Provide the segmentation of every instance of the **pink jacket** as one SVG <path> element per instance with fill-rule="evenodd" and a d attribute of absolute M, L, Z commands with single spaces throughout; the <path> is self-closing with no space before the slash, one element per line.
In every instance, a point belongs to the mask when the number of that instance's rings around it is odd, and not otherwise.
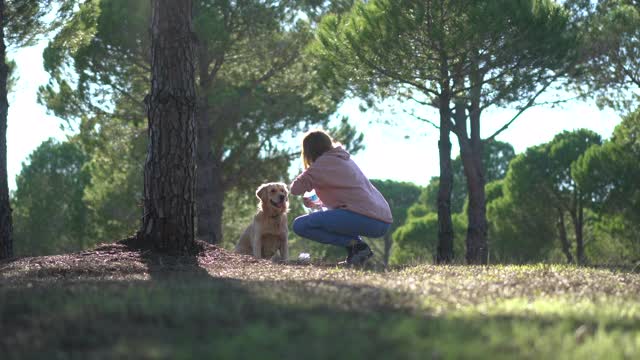
<path fill-rule="evenodd" d="M 382 195 L 365 176 L 360 169 L 350 157 L 349 153 L 340 146 L 336 146 L 322 155 L 294 180 L 290 186 L 290 192 L 294 195 L 300 195 L 315 188 L 316 193 L 325 206 L 331 209 L 344 209 L 370 217 L 388 223 L 393 221 L 389 205 Z"/>

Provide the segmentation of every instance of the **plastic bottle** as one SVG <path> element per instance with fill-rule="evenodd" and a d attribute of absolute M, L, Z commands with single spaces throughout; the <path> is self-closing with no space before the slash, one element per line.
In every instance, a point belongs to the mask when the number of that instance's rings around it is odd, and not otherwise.
<path fill-rule="evenodd" d="M 306 192 L 303 196 L 308 199 L 313 203 L 312 207 L 308 208 L 311 212 L 319 211 L 323 211 L 325 209 L 322 207 L 322 203 L 319 198 L 315 192 L 315 190 L 311 190 L 310 192 Z"/>

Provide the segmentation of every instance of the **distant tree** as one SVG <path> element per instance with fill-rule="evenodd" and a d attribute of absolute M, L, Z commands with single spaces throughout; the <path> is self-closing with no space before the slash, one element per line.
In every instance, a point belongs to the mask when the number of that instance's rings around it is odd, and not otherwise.
<path fill-rule="evenodd" d="M 14 229 L 16 253 L 20 255 L 40 255 L 80 250 L 96 243 L 89 235 L 89 211 L 83 200 L 84 190 L 90 182 L 90 176 L 85 166 L 86 156 L 75 142 L 60 142 L 50 139 L 41 144 L 29 157 L 16 179 L 17 188 L 12 197 L 14 204 Z"/>
<path fill-rule="evenodd" d="M 142 213 L 143 189 L 144 166 L 147 144 L 146 130 L 144 124 L 114 117 L 101 120 L 100 127 L 88 126 L 80 131 L 76 137 L 88 157 L 86 167 L 91 175 L 91 182 L 85 189 L 84 200 L 89 210 L 91 221 L 90 229 L 93 237 L 101 241 L 111 241 L 124 238 L 132 234 L 138 229 Z"/>
<path fill-rule="evenodd" d="M 640 108 L 634 112 L 624 116 L 621 123 L 615 128 L 611 139 L 600 146 L 594 146 L 588 149 L 572 166 L 572 175 L 575 179 L 577 185 L 592 195 L 587 199 L 598 215 L 608 218 L 601 221 L 611 221 L 624 224 L 616 228 L 626 227 L 640 232 L 640 190 L 637 185 L 640 178 L 640 168 L 637 163 L 640 158 Z M 640 251 L 640 242 L 636 236 L 632 235 L 631 244 Z"/>
<path fill-rule="evenodd" d="M 535 104 L 537 97 L 568 71 L 571 64 L 572 33 L 568 31 L 566 12 L 556 4 L 545 0 L 513 1 L 507 0 L 476 2 L 443 0 L 423 1 L 408 0 L 404 1 L 373 0 L 357 2 L 348 15 L 327 17 L 321 23 L 316 51 L 328 64 L 325 72 L 328 79 L 349 84 L 355 93 L 367 97 L 397 97 L 413 101 L 420 106 L 435 107 L 439 112 L 439 120 L 422 119 L 439 129 L 440 174 L 438 203 L 439 261 L 445 262 L 451 259 L 453 234 L 450 213 L 450 196 L 453 178 L 450 157 L 449 133 L 453 132 L 458 138 L 469 196 L 466 258 L 469 263 L 486 263 L 488 254 L 484 188 L 486 177 L 482 159 L 482 147 L 510 125 L 524 111 Z M 519 111 L 516 116 L 483 141 L 480 136 L 481 113 L 489 107 L 517 104 Z"/>
<path fill-rule="evenodd" d="M 437 220 L 437 213 L 431 212 L 419 217 L 408 217 L 404 223 L 396 229 L 392 235 L 393 241 L 393 250 L 389 260 L 391 264 L 408 264 L 429 263 L 436 262 L 438 241 L 437 234 L 438 221 Z M 466 227 L 466 220 L 464 214 L 452 214 L 455 236 L 453 245 L 455 254 L 464 254 L 464 230 Z M 455 258 L 451 260 L 464 261 L 459 258 Z"/>
<path fill-rule="evenodd" d="M 566 235 L 564 217 L 556 208 L 552 207 L 545 201 L 547 193 L 541 193 L 534 183 L 527 183 L 529 191 L 525 192 L 516 191 L 512 195 L 512 187 L 516 187 L 515 182 L 527 181 L 526 172 L 519 170 L 524 164 L 520 164 L 524 158 L 519 155 L 513 163 L 515 175 L 507 179 L 492 182 L 486 185 L 487 199 L 487 213 L 491 238 L 491 248 L 490 257 L 491 263 L 526 263 L 546 260 L 552 249 L 556 249 L 559 236 L 562 250 L 569 262 L 573 261 L 570 245 Z M 531 161 L 531 155 L 527 155 L 527 161 Z"/>
<path fill-rule="evenodd" d="M 568 235 L 571 231 L 575 239 L 575 260 L 580 264 L 584 263 L 584 243 L 585 211 L 589 206 L 589 200 L 594 195 L 590 191 L 579 186 L 573 177 L 571 171 L 572 165 L 590 147 L 601 143 L 600 136 L 589 130 L 582 129 L 571 132 L 566 131 L 557 135 L 549 143 L 529 148 L 525 153 L 518 156 L 512 161 L 503 185 L 504 198 L 496 197 L 492 218 L 497 228 L 504 227 L 501 223 L 511 222 L 511 239 L 530 239 L 530 248 L 535 246 L 535 242 L 545 242 L 544 235 L 550 233 L 553 226 L 557 229 L 556 233 L 568 262 L 574 262 L 571 244 Z M 539 232 L 541 239 L 536 240 L 530 236 L 538 237 Z M 510 218 L 508 214 L 516 214 Z"/>
<path fill-rule="evenodd" d="M 483 148 L 483 161 L 487 169 L 486 176 L 488 183 L 502 179 L 506 176 L 507 170 L 511 161 L 515 156 L 515 152 L 511 144 L 495 140 L 486 144 Z M 430 182 L 422 191 L 416 202 L 408 209 L 409 217 L 422 217 L 428 213 L 437 211 L 437 200 L 439 177 L 433 177 Z M 464 182 L 464 172 L 461 157 L 457 156 L 452 162 L 454 181 L 452 191 L 451 212 L 456 213 L 463 212 L 467 198 L 467 191 Z"/>
<path fill-rule="evenodd" d="M 407 228 L 395 234 L 404 238 L 395 241 L 404 242 L 407 249 L 408 240 L 414 250 L 419 246 L 419 242 L 415 238 L 422 236 L 425 242 L 425 249 L 421 250 L 431 253 L 428 249 L 431 235 L 424 232 L 421 236 L 417 229 L 431 229 L 430 222 L 433 217 L 433 213 L 437 212 L 438 177 L 433 177 L 428 185 L 424 187 L 414 203 L 406 209 L 407 219 L 397 225 L 402 226 L 406 223 L 414 222 L 410 232 Z M 487 169 L 487 179 L 491 182 L 502 179 L 506 174 L 509 164 L 515 156 L 515 152 L 510 144 L 494 140 L 488 143 L 483 149 L 483 156 Z M 457 214 L 464 213 L 467 195 L 461 158 L 457 156 L 452 162 L 453 172 L 455 181 L 452 191 L 452 213 Z M 406 254 L 395 258 L 397 262 L 412 257 Z M 458 229 L 463 229 L 458 226 L 462 223 L 458 215 L 456 215 Z M 490 194 L 486 194 L 488 201 L 493 199 Z M 458 246 L 456 249 L 463 250 Z"/>
<path fill-rule="evenodd" d="M 392 234 L 398 227 L 403 225 L 407 218 L 407 211 L 408 207 L 415 203 L 421 192 L 421 188 L 413 183 L 403 182 L 398 182 L 390 180 L 376 180 L 374 179 L 370 181 L 382 194 L 390 205 L 393 218 L 393 223 L 391 227 L 384 237 L 384 252 L 383 259 L 385 266 L 388 265 L 391 252 L 392 240 Z"/>
<path fill-rule="evenodd" d="M 195 249 L 195 221 L 196 141 L 195 116 L 196 101 L 195 84 L 195 62 L 192 24 L 192 0 L 177 1 L 169 0 L 154 0 L 152 4 L 151 31 L 151 64 L 152 76 L 150 93 L 146 100 L 148 115 L 148 132 L 149 144 L 144 174 L 144 214 L 137 240 L 159 251 L 178 254 L 187 254 Z"/>

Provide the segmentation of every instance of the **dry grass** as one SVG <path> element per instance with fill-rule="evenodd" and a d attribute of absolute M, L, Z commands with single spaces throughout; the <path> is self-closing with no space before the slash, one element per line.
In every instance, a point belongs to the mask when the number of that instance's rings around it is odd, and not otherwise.
<path fill-rule="evenodd" d="M 304 346 L 290 343 L 291 335 L 312 348 L 316 342 L 364 342 L 372 351 L 354 352 L 355 356 L 385 354 L 407 358 L 452 357 L 493 357 L 498 350 L 506 356 L 572 358 L 581 354 L 633 358 L 640 353 L 640 274 L 613 270 L 551 265 L 510 266 L 437 266 L 425 265 L 388 271 L 381 269 L 347 269 L 325 264 L 278 264 L 232 253 L 208 244 L 199 256 L 176 257 L 162 256 L 143 250 L 132 250 L 121 244 L 105 244 L 81 253 L 20 259 L 0 263 L 0 321 L 0 351 L 5 350 L 19 358 L 23 355 L 36 356 L 51 349 L 62 358 L 70 357 L 78 348 L 75 340 L 59 335 L 40 341 L 39 347 L 27 343 L 47 334 L 46 327 L 80 327 L 79 337 L 84 333 L 101 338 L 108 334 L 117 340 L 103 344 L 96 339 L 79 348 L 80 353 L 92 358 L 111 357 L 131 350 L 126 333 L 160 325 L 162 332 L 140 337 L 148 343 L 138 355 L 145 358 L 212 356 L 234 358 L 252 358 L 253 350 L 267 351 L 263 357 L 292 358 L 291 348 L 303 352 Z M 167 325 L 181 323 L 185 318 L 196 323 L 184 333 L 197 340 L 205 328 L 213 332 L 228 329 L 219 336 L 249 336 L 249 340 L 237 344 L 228 339 L 215 348 L 184 340 L 168 347 L 166 339 L 179 330 Z M 325 349 L 306 356 L 313 358 L 348 354 Z M 102 317 L 109 314 L 123 324 L 114 324 Z M 211 319 L 211 323 L 199 323 L 197 314 Z M 123 334 L 115 335 L 122 325 L 129 327 Z M 102 295 L 106 301 L 101 305 L 94 304 Z M 181 308 L 185 302 L 193 306 L 192 310 Z M 104 322 L 102 327 L 88 321 Z M 394 329 L 393 334 L 379 329 Z M 344 330 L 351 334 L 346 340 Z M 51 307 L 63 307 L 62 312 Z"/>

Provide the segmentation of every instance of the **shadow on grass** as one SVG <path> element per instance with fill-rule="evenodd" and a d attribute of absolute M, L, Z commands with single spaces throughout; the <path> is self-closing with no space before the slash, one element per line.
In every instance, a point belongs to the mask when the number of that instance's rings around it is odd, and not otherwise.
<path fill-rule="evenodd" d="M 0 290 L 0 352 L 4 359 L 39 358 L 71 358 L 94 359 L 102 358 L 233 359 L 396 359 L 552 357 L 563 349 L 574 355 L 593 338 L 598 326 L 589 324 L 585 331 L 586 340 L 577 340 L 575 332 L 584 324 L 574 319 L 543 319 L 531 316 L 482 316 L 478 314 L 466 317 L 426 316 L 414 313 L 395 300 L 404 295 L 366 286 L 350 286 L 347 290 L 337 283 L 321 281 L 291 281 L 277 282 L 243 281 L 202 276 L 196 271 L 156 276 L 153 281 L 83 281 Z M 614 359 L 624 347 L 616 341 L 609 341 L 605 348 Z M 379 296 L 376 301 L 366 301 L 371 296 Z"/>
<path fill-rule="evenodd" d="M 121 358 L 177 359 L 347 359 L 529 358 L 588 357 L 626 358 L 638 351 L 636 339 L 640 336 L 639 326 L 609 324 L 609 329 L 580 317 L 543 317 L 523 314 L 516 316 L 493 316 L 480 314 L 430 316 L 419 310 L 421 299 L 412 294 L 366 285 L 356 285 L 330 280 L 250 281 L 213 277 L 199 265 L 196 256 L 172 257 L 141 250 L 139 255 L 152 280 L 109 280 L 105 277 L 44 282 L 29 282 L 37 273 L 25 272 L 23 281 L 16 279 L 18 286 L 0 287 L 0 353 L 3 359 L 40 358 L 55 359 L 80 358 L 84 359 Z"/>

